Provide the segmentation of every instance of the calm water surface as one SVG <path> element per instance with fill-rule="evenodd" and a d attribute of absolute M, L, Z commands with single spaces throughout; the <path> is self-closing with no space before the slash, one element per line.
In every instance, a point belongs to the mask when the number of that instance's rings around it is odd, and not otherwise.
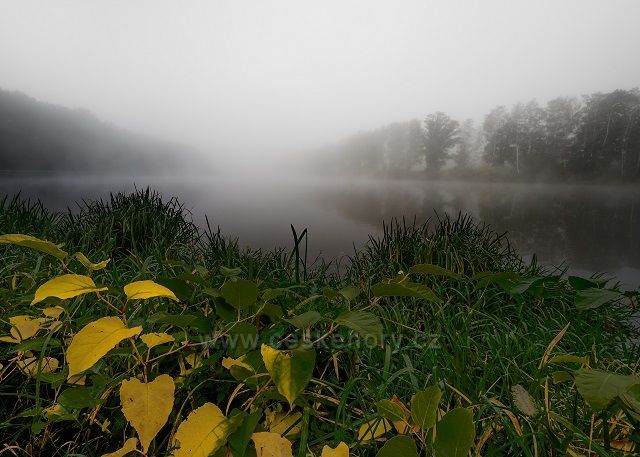
<path fill-rule="evenodd" d="M 26 196 L 38 198 L 51 209 L 74 208 L 74 201 L 107 197 L 110 192 L 130 191 L 137 187 L 152 186 L 167 196 L 178 196 L 193 213 L 195 221 L 202 224 L 206 213 L 213 225 L 219 225 L 224 233 L 238 238 L 242 244 L 262 248 L 291 245 L 290 223 L 299 229 L 308 228 L 310 254 L 321 254 L 326 258 L 337 258 L 350 254 L 355 246 L 365 243 L 369 235 L 380 233 L 383 220 L 402 216 L 423 221 L 437 213 L 457 215 L 459 211 L 468 213 L 478 220 L 489 223 L 495 230 L 509 232 L 510 238 L 523 255 L 537 254 L 542 263 L 553 265 L 569 264 L 573 273 L 585 275 L 602 272 L 617 276 L 626 287 L 638 287 L 640 283 L 640 189 L 632 187 L 569 185 L 441 182 L 395 180 L 298 178 L 282 179 L 259 177 L 221 177 L 180 179 L 91 177 L 0 177 L 0 194 L 21 192 Z"/>

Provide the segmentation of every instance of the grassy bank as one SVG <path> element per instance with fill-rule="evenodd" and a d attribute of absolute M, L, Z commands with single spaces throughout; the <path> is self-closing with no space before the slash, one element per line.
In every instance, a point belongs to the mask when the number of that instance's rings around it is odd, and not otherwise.
<path fill-rule="evenodd" d="M 534 264 L 525 264 L 505 238 L 465 217 L 436 221 L 424 226 L 391 221 L 380 238 L 372 238 L 339 273 L 327 263 L 306 265 L 303 237 L 298 237 L 297 249 L 265 251 L 247 249 L 213 229 L 199 230 L 178 200 L 165 200 L 148 190 L 131 195 L 118 195 L 105 202 L 87 202 L 75 213 L 51 213 L 37 203 L 7 197 L 0 205 L 0 234 L 26 234 L 54 244 L 23 238 L 0 238 L 0 290 L 4 341 L 0 343 L 0 440 L 7 455 L 102 455 L 128 444 L 149 455 L 261 455 L 261 443 L 271 450 L 283 448 L 281 455 L 333 455 L 323 446 L 346 446 L 350 455 L 616 455 L 640 442 L 640 378 L 636 376 L 640 356 L 631 325 L 638 293 L 625 293 L 600 280 L 553 275 Z M 107 344 L 96 330 L 119 321 Z M 81 275 L 82 286 L 67 284 L 70 274 Z M 149 408 L 140 389 L 157 399 Z"/>

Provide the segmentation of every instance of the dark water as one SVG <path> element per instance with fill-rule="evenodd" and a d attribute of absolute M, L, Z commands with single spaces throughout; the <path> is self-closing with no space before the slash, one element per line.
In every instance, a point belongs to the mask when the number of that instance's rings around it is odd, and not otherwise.
<path fill-rule="evenodd" d="M 403 216 L 423 221 L 437 213 L 456 215 L 460 210 L 490 224 L 496 231 L 508 231 L 511 239 L 523 255 L 537 254 L 540 262 L 551 265 L 568 264 L 573 273 L 585 275 L 598 272 L 614 275 L 627 287 L 638 287 L 640 283 L 640 188 L 617 186 L 436 182 L 355 179 L 327 179 L 309 178 L 279 179 L 263 177 L 225 177 L 174 179 L 146 178 L 0 177 L 0 194 L 22 191 L 23 195 L 40 198 L 49 208 L 64 209 L 75 201 L 109 196 L 109 192 L 126 191 L 149 185 L 161 191 L 166 197 L 177 196 L 192 210 L 196 222 L 203 223 L 205 213 L 213 225 L 219 225 L 224 233 L 239 238 L 242 244 L 266 248 L 292 245 L 289 224 L 309 229 L 309 249 L 312 254 L 322 253 L 328 259 L 350 254 L 354 247 L 366 242 L 368 235 L 380 232 L 383 220 Z"/>

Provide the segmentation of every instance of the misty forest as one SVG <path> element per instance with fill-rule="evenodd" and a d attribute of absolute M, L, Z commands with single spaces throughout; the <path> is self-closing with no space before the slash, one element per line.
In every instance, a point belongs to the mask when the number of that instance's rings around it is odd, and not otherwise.
<path fill-rule="evenodd" d="M 325 149 L 317 165 L 327 171 L 400 177 L 427 172 L 428 176 L 487 179 L 535 179 L 597 181 L 610 180 L 615 182 L 634 181 L 640 179 L 640 91 L 636 89 L 589 94 L 579 99 L 571 97 L 557 97 L 542 106 L 535 100 L 525 103 L 518 103 L 509 108 L 499 105 L 485 115 L 481 125 L 475 125 L 472 118 L 459 122 L 443 112 L 430 113 L 425 119 L 394 123 L 372 131 L 362 132 L 343 141 L 339 145 Z"/>
<path fill-rule="evenodd" d="M 233 2 L 195 0 L 189 3 L 143 0 L 135 2 L 0 0 L 0 455 L 23 457 L 211 457 L 420 457 L 541 456 L 602 457 L 640 455 L 640 62 L 638 58 L 640 3 L 630 0 L 392 2 L 388 0 Z"/>

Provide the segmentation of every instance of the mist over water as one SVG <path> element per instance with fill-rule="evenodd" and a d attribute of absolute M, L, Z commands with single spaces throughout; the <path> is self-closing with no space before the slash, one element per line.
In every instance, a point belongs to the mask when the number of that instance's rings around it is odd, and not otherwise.
<path fill-rule="evenodd" d="M 297 176 L 286 179 L 265 176 L 248 178 L 240 175 L 188 179 L 112 177 L 92 177 L 80 178 L 75 176 L 3 178 L 0 185 L 0 195 L 21 189 L 23 196 L 40 199 L 49 208 L 63 210 L 84 199 L 107 198 L 110 192 L 128 191 L 149 185 L 161 191 L 165 197 L 178 196 L 192 212 L 195 222 L 205 228 L 205 213 L 214 229 L 219 226 L 224 235 L 238 237 L 241 244 L 257 248 L 291 247 L 292 239 L 289 224 L 293 224 L 299 232 L 306 227 L 309 232 L 309 259 L 322 255 L 327 260 L 343 260 L 367 241 L 368 236 L 381 233 L 382 221 L 405 217 L 408 223 L 421 223 L 432 217 L 457 216 L 460 211 L 488 224 L 498 232 L 508 231 L 510 240 L 527 259 L 535 253 L 540 263 L 561 268 L 569 267 L 569 273 L 587 276 L 602 272 L 608 277 L 614 276 L 627 288 L 639 287 L 640 281 L 640 188 L 629 186 L 607 186 L 457 182 L 451 181 L 427 182 L 419 180 L 385 180 L 365 178 L 324 178 Z"/>
<path fill-rule="evenodd" d="M 382 222 L 396 218 L 419 222 L 463 212 L 507 235 L 526 258 L 536 254 L 540 262 L 587 276 L 598 271 L 617 276 L 628 288 L 640 285 L 640 117 L 639 2 L 630 0 L 592 1 L 408 1 L 238 2 L 192 1 L 188 6 L 166 1 L 109 2 L 0 2 L 0 192 L 41 199 L 51 209 L 74 208 L 74 202 L 148 186 L 186 203 L 201 227 L 206 213 L 214 226 L 248 246 L 268 249 L 291 244 L 290 224 L 309 231 L 309 255 L 341 260 L 381 231 Z"/>

